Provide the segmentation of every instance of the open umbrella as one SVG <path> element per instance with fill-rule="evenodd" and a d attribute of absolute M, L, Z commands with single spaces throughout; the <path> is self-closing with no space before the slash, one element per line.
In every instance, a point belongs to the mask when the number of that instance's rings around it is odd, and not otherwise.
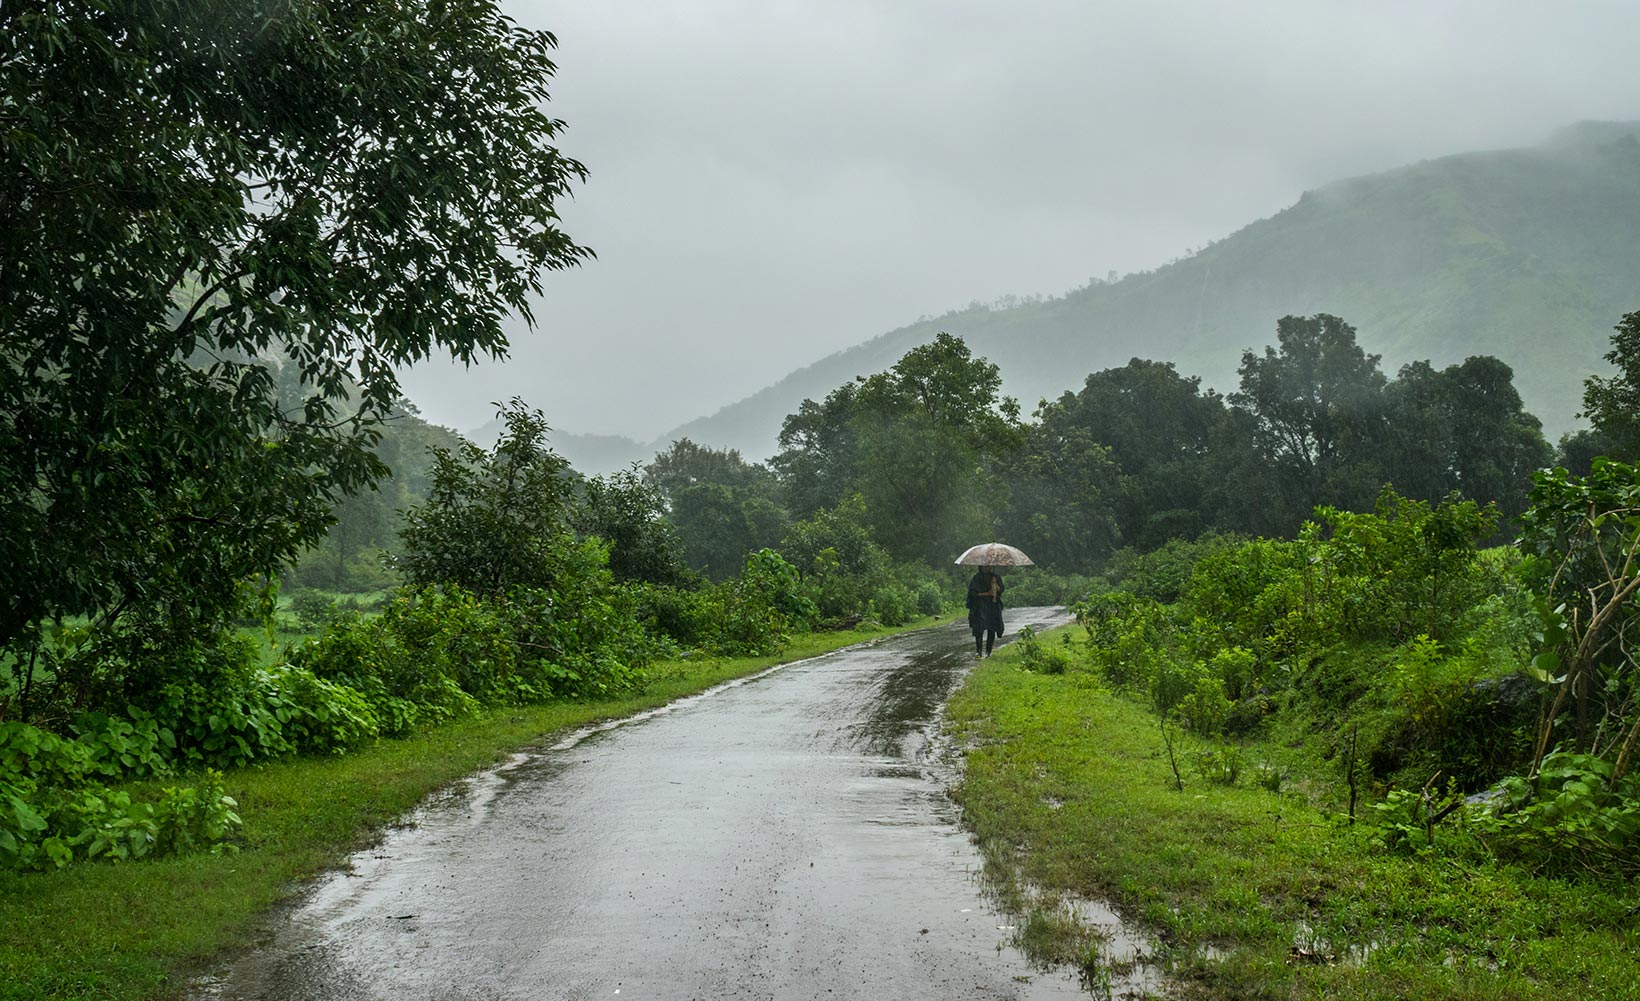
<path fill-rule="evenodd" d="M 1002 543 L 988 543 L 970 547 L 954 562 L 958 565 L 987 566 L 1000 567 L 1025 566 L 1034 565 L 1033 561 L 1019 549 Z"/>

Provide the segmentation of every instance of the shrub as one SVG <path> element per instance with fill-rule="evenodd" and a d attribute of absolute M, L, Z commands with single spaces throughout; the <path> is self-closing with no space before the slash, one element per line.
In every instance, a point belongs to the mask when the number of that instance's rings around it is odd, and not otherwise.
<path fill-rule="evenodd" d="M 154 803 L 134 801 L 129 794 L 94 782 L 71 786 L 40 780 L 51 772 L 49 768 L 36 777 L 11 771 L 0 773 L 0 866 L 24 870 L 62 868 L 75 861 L 100 858 L 127 859 L 183 853 L 220 842 L 241 824 L 234 800 L 222 791 L 220 772 L 208 771 L 198 785 L 165 788 Z M 20 731 L 8 730 L 0 735 L 14 752 L 18 748 Z M 70 753 L 57 746 L 54 753 Z"/>
<path fill-rule="evenodd" d="M 322 628 L 335 612 L 335 603 L 320 591 L 308 588 L 300 588 L 290 594 L 290 608 L 299 626 L 305 630 L 314 631 Z"/>
<path fill-rule="evenodd" d="M 1020 631 L 1016 644 L 1020 651 L 1022 665 L 1028 670 L 1044 674 L 1057 675 L 1067 673 L 1073 664 L 1073 657 L 1070 650 L 1070 637 L 1062 634 L 1060 643 L 1056 645 L 1044 642 L 1033 627 L 1027 626 Z"/>
<path fill-rule="evenodd" d="M 917 588 L 915 595 L 915 601 L 917 613 L 923 616 L 936 616 L 942 613 L 945 603 L 939 585 L 931 581 L 923 581 Z"/>
<path fill-rule="evenodd" d="M 1233 707 L 1231 701 L 1226 697 L 1224 680 L 1208 666 L 1198 663 L 1193 671 L 1184 674 L 1181 687 L 1188 686 L 1172 708 L 1180 721 L 1197 734 L 1216 735 L 1222 732 Z"/>
<path fill-rule="evenodd" d="M 873 592 L 870 603 L 870 611 L 873 618 L 883 625 L 892 627 L 902 625 L 913 617 L 914 608 L 912 595 L 896 583 L 890 583 L 879 587 Z"/>
<path fill-rule="evenodd" d="M 1244 767 L 1243 756 L 1238 749 L 1225 743 L 1216 747 L 1197 750 L 1192 754 L 1190 759 L 1193 768 L 1200 777 L 1211 783 L 1223 785 L 1234 785 L 1238 780 Z"/>
<path fill-rule="evenodd" d="M 1500 855 L 1517 859 L 1558 874 L 1576 874 L 1589 871 L 1631 877 L 1640 872 L 1640 772 L 1617 776 L 1612 762 L 1600 756 L 1558 750 L 1546 755 L 1535 778 L 1510 777 L 1501 784 L 1502 795 L 1487 804 L 1473 821 L 1473 828 Z"/>
<path fill-rule="evenodd" d="M 1007 582 L 1007 602 L 1014 607 L 1057 605 L 1072 605 L 1087 598 L 1092 594 L 1109 589 L 1108 583 L 1102 578 L 1071 574 L 1054 574 L 1038 569 L 1014 575 Z"/>
<path fill-rule="evenodd" d="M 380 731 L 376 713 L 362 693 L 344 684 L 317 677 L 311 671 L 294 667 L 283 667 L 272 673 L 272 689 L 269 700 L 274 713 L 281 721 L 285 738 L 301 752 L 328 752 L 341 753 L 377 737 Z"/>

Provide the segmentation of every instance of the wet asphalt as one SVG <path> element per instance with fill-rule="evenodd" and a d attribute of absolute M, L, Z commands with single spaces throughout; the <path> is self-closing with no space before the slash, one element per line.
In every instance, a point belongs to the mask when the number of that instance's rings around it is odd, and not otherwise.
<path fill-rule="evenodd" d="M 935 740 L 941 706 L 975 662 L 967 628 L 956 624 L 902 635 L 797 662 L 621 723 L 582 731 L 475 777 L 430 802 L 375 847 L 271 917 L 263 945 L 194 985 L 193 998 L 299 1001 L 563 999 L 1066 998 L 1080 996 L 1074 975 L 1037 972 L 1010 945 L 1012 919 L 994 912 L 978 881 L 979 858 L 945 793 L 953 764 Z M 1064 609 L 1011 609 L 1009 631 L 1064 622 Z"/>

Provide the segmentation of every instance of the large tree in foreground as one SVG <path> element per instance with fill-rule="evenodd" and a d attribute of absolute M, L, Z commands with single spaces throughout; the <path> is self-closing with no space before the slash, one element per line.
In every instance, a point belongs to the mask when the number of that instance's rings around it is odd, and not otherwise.
<path fill-rule="evenodd" d="M 544 112 L 554 38 L 516 26 L 489 0 L 268 0 L 221 4 L 199 0 L 9 1 L 0 10 L 0 453 L 0 648 L 26 652 L 46 619 L 76 615 L 141 624 L 144 637 L 185 637 L 223 618 L 242 579 L 274 570 L 324 531 L 333 502 L 381 474 L 372 425 L 398 397 L 395 367 L 445 351 L 464 361 L 505 352 L 504 315 L 528 312 L 545 271 L 574 264 L 588 254 L 559 230 L 555 206 L 585 170 L 553 146 L 561 125 Z M 271 364 L 303 384 L 302 404 L 280 407 Z"/>

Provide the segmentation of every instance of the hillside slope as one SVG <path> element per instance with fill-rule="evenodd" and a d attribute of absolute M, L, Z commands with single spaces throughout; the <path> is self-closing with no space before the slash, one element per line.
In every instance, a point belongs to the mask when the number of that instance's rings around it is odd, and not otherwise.
<path fill-rule="evenodd" d="M 1522 396 L 1553 438 L 1572 426 L 1586 375 L 1603 369 L 1611 328 L 1623 313 L 1640 308 L 1640 123 L 1590 123 L 1571 126 L 1537 147 L 1456 155 L 1335 183 L 1304 194 L 1293 206 L 1165 267 L 1077 290 L 1059 298 L 1002 309 L 973 309 L 900 328 L 802 369 L 757 394 L 659 437 L 650 452 L 681 436 L 760 458 L 773 453 L 781 421 L 805 398 L 819 398 L 846 380 L 886 368 L 911 347 L 944 330 L 963 336 L 974 351 L 1000 364 L 1008 391 L 1026 405 L 1080 386 L 1084 374 L 1141 357 L 1169 360 L 1224 392 L 1234 389 L 1241 351 L 1271 343 L 1278 316 L 1330 312 L 1354 324 L 1366 349 L 1381 354 L 1388 373 L 1417 358 L 1447 364 L 1475 354 L 1494 354 L 1513 366 Z"/>

